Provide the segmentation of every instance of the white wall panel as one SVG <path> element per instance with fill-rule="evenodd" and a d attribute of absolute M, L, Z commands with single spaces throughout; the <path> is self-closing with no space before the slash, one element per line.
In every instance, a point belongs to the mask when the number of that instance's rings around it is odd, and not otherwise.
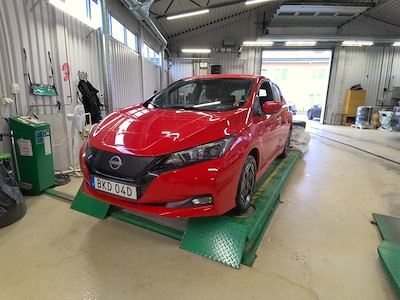
<path fill-rule="evenodd" d="M 185 77 L 193 76 L 193 61 L 191 60 L 171 60 L 171 65 L 169 71 L 169 79 L 170 83 L 171 83 Z"/>
<path fill-rule="evenodd" d="M 400 31 L 399 27 L 394 26 L 369 18 L 364 16 L 360 16 L 352 21 L 342 26 L 338 30 L 338 34 L 358 35 L 375 36 L 388 36 L 399 35 Z"/>
<path fill-rule="evenodd" d="M 154 91 L 158 91 L 160 88 L 160 67 L 155 65 L 151 62 L 147 60 L 144 60 L 143 65 L 143 98 L 141 102 L 147 100 L 150 96 L 154 94 Z"/>
<path fill-rule="evenodd" d="M 183 48 L 207 48 L 216 50 L 220 50 L 222 48 L 226 48 L 223 44 L 223 39 L 236 37 L 234 38 L 236 44 L 232 49 L 232 51 L 238 51 L 243 41 L 248 40 L 256 40 L 257 27 L 255 26 L 256 14 L 253 10 L 234 20 L 229 19 L 224 21 L 218 22 L 218 24 L 213 25 L 209 25 L 203 29 L 201 29 L 170 39 L 169 42 L 168 48 L 172 53 L 176 53 Z"/>
<path fill-rule="evenodd" d="M 113 107 L 114 111 L 121 108 L 135 104 L 140 102 L 141 98 L 141 91 L 140 58 L 138 54 L 129 48 L 114 40 L 111 40 L 112 56 L 112 70 L 113 86 L 112 90 L 113 94 Z"/>
<path fill-rule="evenodd" d="M 42 116 L 46 115 L 52 121 L 53 147 L 53 151 L 56 159 L 55 164 L 58 169 L 66 170 L 71 164 L 71 153 L 72 149 L 68 150 L 71 146 L 70 127 L 71 123 L 65 119 L 65 113 L 72 113 L 76 102 L 76 95 L 78 80 L 76 71 L 80 70 L 88 72 L 88 78 L 97 89 L 102 90 L 99 38 L 97 32 L 75 19 L 60 12 L 45 1 L 25 0 L 18 1 L 0 1 L 0 80 L 3 91 L 1 97 L 5 96 L 14 98 L 15 102 L 11 107 L 0 106 L 2 118 L 17 115 L 26 115 L 32 109 L 37 114 Z M 52 84 L 52 80 L 48 52 L 51 54 L 55 85 L 59 95 L 55 97 L 45 96 L 36 96 L 31 93 L 26 74 L 28 69 L 33 83 Z M 12 82 L 20 84 L 20 94 L 15 98 L 9 94 L 9 86 Z M 10 141 L 5 138 L 1 144 L 2 151 L 10 151 Z M 2 121 L 0 125 L 0 134 L 9 132 L 6 123 Z M 69 64 L 69 79 L 66 71 L 61 68 L 65 62 Z M 59 113 L 55 105 L 58 100 L 61 104 L 61 110 Z M 23 49 L 27 52 L 27 65 L 24 58 Z"/>
<path fill-rule="evenodd" d="M 400 84 L 400 52 L 397 48 L 390 46 L 352 47 L 342 47 L 338 46 L 335 50 L 331 76 L 329 87 L 326 120 L 329 124 L 331 119 L 338 119 L 331 116 L 333 114 L 340 114 L 344 112 L 344 103 L 346 91 L 356 84 L 361 84 L 362 88 L 367 92 L 365 105 L 372 106 L 390 107 L 395 104 L 392 98 L 392 87 Z"/>

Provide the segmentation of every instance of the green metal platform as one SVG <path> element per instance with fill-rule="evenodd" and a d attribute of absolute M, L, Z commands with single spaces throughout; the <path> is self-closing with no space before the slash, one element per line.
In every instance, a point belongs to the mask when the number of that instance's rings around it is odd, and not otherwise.
<path fill-rule="evenodd" d="M 379 256 L 395 290 L 396 290 L 398 296 L 400 299 L 400 218 L 396 217 L 383 215 L 379 214 L 372 214 L 378 226 L 380 232 L 383 239 L 382 243 L 378 247 L 378 252 Z"/>
<path fill-rule="evenodd" d="M 278 205 L 280 192 L 300 156 L 300 151 L 291 151 L 286 159 L 277 159 L 258 182 L 249 215 L 239 217 L 227 214 L 217 217 L 194 218 L 188 219 L 184 227 L 180 226 L 173 226 L 163 221 L 167 218 L 148 217 L 124 210 L 91 197 L 79 190 L 71 206 L 72 209 L 79 211 L 98 218 L 103 219 L 109 216 L 171 237 L 181 241 L 180 248 L 184 249 L 235 268 L 239 268 L 241 263 L 251 267 L 256 257 L 256 251 Z"/>
<path fill-rule="evenodd" d="M 382 242 L 378 247 L 378 252 L 383 264 L 386 271 L 391 281 L 392 285 L 396 291 L 399 298 L 400 298 L 400 244 L 386 241 L 382 241 Z"/>

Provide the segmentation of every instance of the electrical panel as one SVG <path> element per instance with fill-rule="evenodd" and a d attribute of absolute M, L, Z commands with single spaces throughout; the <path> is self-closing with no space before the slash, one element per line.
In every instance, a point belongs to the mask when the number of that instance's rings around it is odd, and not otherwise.
<path fill-rule="evenodd" d="M 11 94 L 19 94 L 20 92 L 20 87 L 18 83 L 11 83 L 10 86 L 10 90 Z"/>

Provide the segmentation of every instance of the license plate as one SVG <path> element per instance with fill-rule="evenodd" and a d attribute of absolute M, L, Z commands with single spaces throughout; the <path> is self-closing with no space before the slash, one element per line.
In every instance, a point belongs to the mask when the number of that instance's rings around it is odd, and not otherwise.
<path fill-rule="evenodd" d="M 121 183 L 105 179 L 94 176 L 91 176 L 91 185 L 94 189 L 103 191 L 108 193 L 127 198 L 135 200 L 137 199 L 137 189 L 135 186 L 123 184 Z"/>

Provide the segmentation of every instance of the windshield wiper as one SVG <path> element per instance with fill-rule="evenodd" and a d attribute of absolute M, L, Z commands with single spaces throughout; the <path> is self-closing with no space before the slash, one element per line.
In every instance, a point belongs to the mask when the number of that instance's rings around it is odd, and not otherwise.
<path fill-rule="evenodd" d="M 178 105 L 174 106 L 166 106 L 162 108 L 169 109 L 175 109 L 190 110 L 199 110 L 199 109 L 193 106 L 185 106 L 181 105 Z"/>
<path fill-rule="evenodd" d="M 153 106 L 153 108 L 160 108 L 161 106 L 157 104 L 150 102 L 147 104 L 147 107 L 149 107 L 149 105 Z"/>

